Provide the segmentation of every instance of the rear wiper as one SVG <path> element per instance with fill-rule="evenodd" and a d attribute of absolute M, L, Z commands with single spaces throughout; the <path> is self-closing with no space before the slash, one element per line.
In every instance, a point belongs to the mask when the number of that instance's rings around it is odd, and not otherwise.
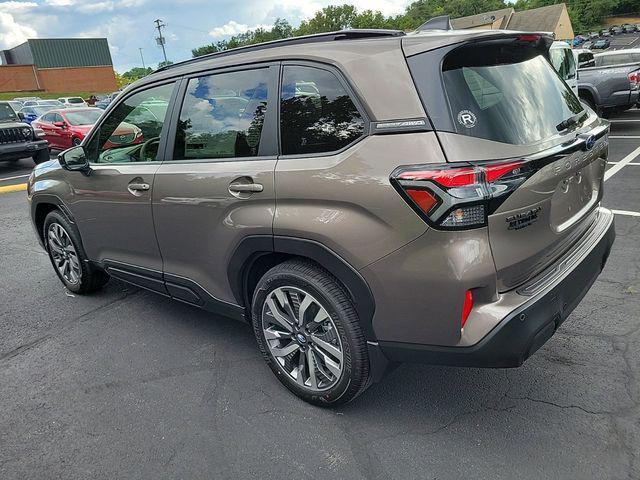
<path fill-rule="evenodd" d="M 564 120 L 557 125 L 556 124 L 556 129 L 560 132 L 565 130 L 581 122 L 586 113 L 584 110 L 583 111 L 568 118 Z"/>

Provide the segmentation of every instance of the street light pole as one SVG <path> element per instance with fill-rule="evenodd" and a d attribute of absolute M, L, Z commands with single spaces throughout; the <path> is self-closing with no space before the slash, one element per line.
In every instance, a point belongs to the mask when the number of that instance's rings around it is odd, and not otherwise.
<path fill-rule="evenodd" d="M 166 43 L 165 39 L 162 34 L 162 29 L 166 26 L 162 21 L 161 19 L 156 19 L 154 22 L 158 31 L 159 35 L 156 39 L 157 43 L 161 46 L 163 53 L 164 60 L 165 64 L 167 62 L 167 58 L 165 48 L 165 43 Z"/>
<path fill-rule="evenodd" d="M 141 48 L 139 48 L 139 50 L 141 58 L 143 69 L 147 70 L 146 69 L 146 66 L 144 60 L 143 53 L 143 49 Z"/>

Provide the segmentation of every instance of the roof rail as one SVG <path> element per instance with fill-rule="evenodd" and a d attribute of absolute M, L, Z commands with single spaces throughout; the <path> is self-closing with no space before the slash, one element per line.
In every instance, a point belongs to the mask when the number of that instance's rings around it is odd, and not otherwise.
<path fill-rule="evenodd" d="M 154 73 L 197 62 L 207 59 L 216 58 L 242 53 L 256 51 L 283 46 L 312 43 L 321 42 L 327 42 L 341 40 L 352 40 L 381 37 L 395 37 L 404 36 L 406 33 L 400 30 L 376 29 L 351 29 L 339 31 L 281 39 L 262 43 L 240 47 L 204 55 L 180 62 L 164 66 L 154 71 Z"/>
<path fill-rule="evenodd" d="M 434 17 L 426 22 L 416 29 L 417 32 L 423 31 L 436 30 L 453 30 L 449 15 L 444 15 L 442 16 Z"/>

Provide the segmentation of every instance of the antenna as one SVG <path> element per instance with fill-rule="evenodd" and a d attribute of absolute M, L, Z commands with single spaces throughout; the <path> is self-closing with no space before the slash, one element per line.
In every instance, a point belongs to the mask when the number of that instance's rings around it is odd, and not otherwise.
<path fill-rule="evenodd" d="M 436 30 L 452 30 L 453 28 L 451 24 L 449 15 L 444 15 L 442 16 L 434 17 L 426 22 L 416 29 L 417 32 L 423 31 Z"/>
<path fill-rule="evenodd" d="M 154 22 L 158 31 L 159 35 L 156 39 L 157 44 L 162 48 L 164 60 L 165 64 L 168 60 L 167 59 L 165 48 L 166 39 L 163 37 L 162 33 L 162 29 L 166 26 L 161 19 L 156 19 Z"/>

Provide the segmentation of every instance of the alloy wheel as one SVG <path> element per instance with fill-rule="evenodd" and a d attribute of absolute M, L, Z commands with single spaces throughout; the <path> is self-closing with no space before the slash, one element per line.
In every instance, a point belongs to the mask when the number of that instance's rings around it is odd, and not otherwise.
<path fill-rule="evenodd" d="M 262 316 L 262 326 L 265 339 L 270 352 L 282 370 L 299 385 L 315 392 L 330 389 L 340 380 L 344 368 L 343 347 L 335 325 L 325 307 L 309 293 L 297 287 L 285 286 L 274 289 L 269 293 L 263 307 Z"/>
<path fill-rule="evenodd" d="M 59 223 L 53 223 L 48 226 L 47 239 L 49 249 L 54 265 L 61 276 L 70 284 L 78 284 L 81 278 L 82 272 L 78 255 L 69 235 L 65 229 Z"/>

